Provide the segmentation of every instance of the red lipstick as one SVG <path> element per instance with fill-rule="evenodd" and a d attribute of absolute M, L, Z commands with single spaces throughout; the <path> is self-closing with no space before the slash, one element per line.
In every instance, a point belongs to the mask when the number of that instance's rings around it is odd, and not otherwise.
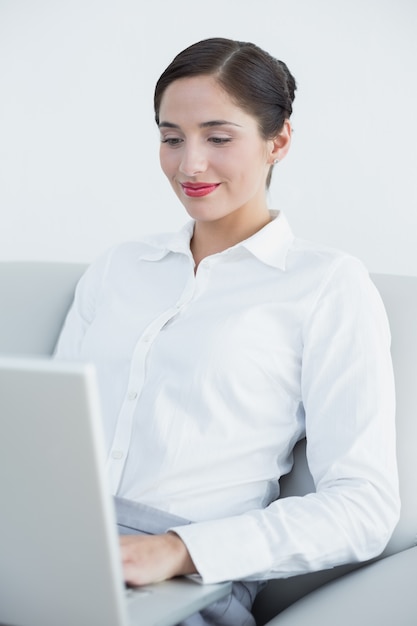
<path fill-rule="evenodd" d="M 202 197 L 207 195 L 213 192 L 219 185 L 219 183 L 181 183 L 181 186 L 185 194 L 190 197 Z"/>

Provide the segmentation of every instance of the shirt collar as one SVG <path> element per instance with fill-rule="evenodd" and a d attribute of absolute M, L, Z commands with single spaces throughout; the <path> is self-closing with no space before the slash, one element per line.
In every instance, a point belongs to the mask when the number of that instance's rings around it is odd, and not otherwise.
<path fill-rule="evenodd" d="M 194 228 L 194 221 L 190 219 L 178 232 L 172 233 L 162 233 L 150 235 L 142 240 L 148 245 L 148 249 L 141 253 L 141 259 L 148 260 L 159 260 L 166 256 L 169 252 L 181 253 L 191 257 L 190 245 L 190 241 L 192 237 Z"/>
<path fill-rule="evenodd" d="M 269 265 L 278 269 L 285 270 L 287 253 L 291 245 L 294 240 L 294 236 L 285 215 L 281 212 L 275 211 L 271 211 L 271 221 L 259 231 L 247 239 L 237 245 L 243 247 L 247 250 L 263 263 Z"/>
<path fill-rule="evenodd" d="M 263 263 L 284 271 L 288 251 L 294 239 L 292 231 L 286 218 L 282 212 L 271 211 L 271 221 L 259 231 L 247 239 L 228 249 L 225 253 L 231 254 L 235 250 L 245 249 Z M 166 233 L 149 236 L 145 240 L 149 248 L 141 254 L 141 258 L 147 260 L 160 260 L 171 252 L 184 254 L 191 257 L 190 244 L 194 228 L 194 220 L 190 220 L 177 233 Z"/>

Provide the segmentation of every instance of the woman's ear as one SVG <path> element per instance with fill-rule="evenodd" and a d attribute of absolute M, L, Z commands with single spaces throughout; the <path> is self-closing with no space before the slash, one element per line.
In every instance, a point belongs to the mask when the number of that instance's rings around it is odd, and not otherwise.
<path fill-rule="evenodd" d="M 291 124 L 289 119 L 286 119 L 282 128 L 278 135 L 274 138 L 270 140 L 269 163 L 272 164 L 282 160 L 288 152 L 291 144 L 292 128 Z"/>

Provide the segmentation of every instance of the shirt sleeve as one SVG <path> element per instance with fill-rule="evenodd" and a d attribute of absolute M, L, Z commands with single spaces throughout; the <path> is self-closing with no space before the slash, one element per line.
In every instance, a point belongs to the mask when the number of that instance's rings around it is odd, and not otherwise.
<path fill-rule="evenodd" d="M 331 268 L 316 294 L 303 324 L 302 393 L 306 419 L 307 459 L 317 492 L 304 496 L 278 499 L 263 510 L 254 510 L 238 516 L 197 523 L 172 529 L 183 539 L 204 583 L 212 583 L 226 580 L 279 578 L 329 568 L 345 563 L 363 561 L 378 555 L 385 547 L 398 520 L 400 510 L 395 445 L 395 393 L 390 348 L 390 334 L 386 314 L 380 297 L 363 265 L 355 259 L 344 257 Z"/>
<path fill-rule="evenodd" d="M 108 251 L 89 266 L 78 282 L 76 288 L 73 302 L 69 310 L 59 336 L 54 352 L 54 358 L 66 360 L 75 359 L 80 359 L 82 350 L 81 348 L 84 337 L 94 317 L 98 299 L 104 278 L 112 251 Z"/>

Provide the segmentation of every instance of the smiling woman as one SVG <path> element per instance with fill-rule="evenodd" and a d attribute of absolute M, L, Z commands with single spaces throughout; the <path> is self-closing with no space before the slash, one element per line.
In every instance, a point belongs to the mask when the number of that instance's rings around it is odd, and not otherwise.
<path fill-rule="evenodd" d="M 156 83 L 155 117 L 161 135 L 160 166 L 191 219 L 179 233 L 154 236 L 142 241 L 117 245 L 90 266 L 81 281 L 57 347 L 56 358 L 87 359 L 95 364 L 102 391 L 110 489 L 115 496 L 120 526 L 127 511 L 129 528 L 149 534 L 120 538 L 125 577 L 130 584 L 141 584 L 197 572 L 204 582 L 235 581 L 231 597 L 184 622 L 188 625 L 254 626 L 251 608 L 259 582 L 372 558 L 383 550 L 397 521 L 399 512 L 394 423 L 394 390 L 390 351 L 390 335 L 383 304 L 362 263 L 348 254 L 295 238 L 282 211 L 269 208 L 266 193 L 275 162 L 285 157 L 291 145 L 291 112 L 296 84 L 286 65 L 251 43 L 215 38 L 195 43 L 175 57 Z M 294 444 L 306 435 L 309 463 L 317 492 L 304 497 L 279 499 L 279 478 L 290 470 Z"/>
<path fill-rule="evenodd" d="M 233 245 L 255 233 L 270 221 L 265 192 L 270 183 L 273 165 L 285 156 L 290 146 L 291 126 L 289 122 L 296 85 L 293 77 L 284 63 L 275 59 L 252 43 L 240 43 L 219 38 L 201 42 L 188 48 L 176 57 L 157 82 L 154 98 L 155 118 L 161 132 L 160 160 L 162 168 L 177 195 L 187 211 L 196 221 L 192 245 L 192 250 L 197 266 L 201 259 Z M 206 198 L 205 202 L 191 202 L 197 199 Z"/>
<path fill-rule="evenodd" d="M 167 86 L 161 97 L 158 117 L 161 136 L 160 160 L 162 168 L 177 195 L 189 214 L 196 222 L 192 244 L 192 250 L 197 267 L 201 259 L 233 245 L 258 231 L 271 220 L 266 201 L 265 191 L 271 170 L 276 160 L 284 157 L 290 146 L 291 128 L 287 118 L 272 136 L 265 138 L 260 130 L 258 119 L 236 104 L 236 99 L 227 93 L 219 83 L 217 76 L 203 75 L 177 79 Z"/>

